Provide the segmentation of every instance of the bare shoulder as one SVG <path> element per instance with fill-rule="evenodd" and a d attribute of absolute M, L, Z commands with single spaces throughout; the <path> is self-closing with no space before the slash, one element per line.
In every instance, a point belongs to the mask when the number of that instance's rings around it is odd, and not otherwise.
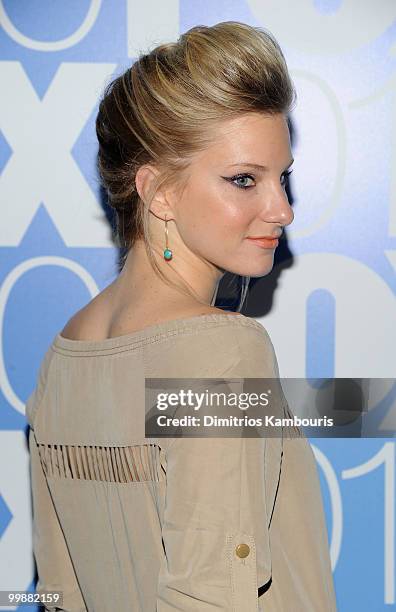
<path fill-rule="evenodd" d="M 219 308 L 208 306 L 196 305 L 176 311 L 163 309 L 159 312 L 154 311 L 146 312 L 143 317 L 131 312 L 126 311 L 122 317 L 112 315 L 112 310 L 104 299 L 99 295 L 71 317 L 61 332 L 62 337 L 74 340 L 101 340 L 105 338 L 126 334 L 164 321 L 192 317 L 207 314 L 217 314 L 238 315 L 239 313 L 231 311 L 225 311 Z"/>
<path fill-rule="evenodd" d="M 71 317 L 62 330 L 61 333 L 62 336 L 73 340 L 84 340 L 87 334 L 87 326 L 88 328 L 87 322 L 89 318 L 87 312 L 86 307 L 84 307 L 78 311 Z"/>
<path fill-rule="evenodd" d="M 103 336 L 103 330 L 105 329 L 108 316 L 104 307 L 100 293 L 87 304 L 79 310 L 70 318 L 61 332 L 61 335 L 72 340 L 100 340 Z"/>

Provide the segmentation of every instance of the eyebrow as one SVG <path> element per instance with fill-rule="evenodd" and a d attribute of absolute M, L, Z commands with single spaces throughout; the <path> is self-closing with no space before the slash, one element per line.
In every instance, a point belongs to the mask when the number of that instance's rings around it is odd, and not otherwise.
<path fill-rule="evenodd" d="M 268 166 L 261 165 L 248 162 L 241 162 L 234 164 L 230 164 L 230 167 L 235 166 L 247 166 L 253 168 L 257 170 L 269 170 Z M 285 169 L 286 170 L 293 164 L 295 160 L 292 158 L 288 165 Z"/>

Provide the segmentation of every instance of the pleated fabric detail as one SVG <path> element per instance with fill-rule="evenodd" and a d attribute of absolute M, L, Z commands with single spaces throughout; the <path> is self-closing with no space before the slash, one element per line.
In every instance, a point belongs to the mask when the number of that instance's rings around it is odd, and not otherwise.
<path fill-rule="evenodd" d="M 45 474 L 50 477 L 61 478 L 125 483 L 129 482 L 158 481 L 162 480 L 164 473 L 160 463 L 160 447 L 155 444 L 150 444 L 127 446 L 99 446 L 93 445 L 85 446 L 75 445 L 38 443 L 40 459 Z"/>

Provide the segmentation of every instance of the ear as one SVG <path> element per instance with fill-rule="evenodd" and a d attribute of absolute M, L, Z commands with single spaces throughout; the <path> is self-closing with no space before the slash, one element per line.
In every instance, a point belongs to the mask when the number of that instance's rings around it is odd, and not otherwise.
<path fill-rule="evenodd" d="M 154 213 L 158 218 L 165 219 L 165 214 L 168 220 L 173 219 L 173 212 L 166 196 L 167 193 L 165 189 L 156 188 L 156 182 L 159 176 L 159 170 L 149 163 L 139 168 L 136 174 L 135 181 L 136 189 L 141 199 L 146 206 L 150 202 L 150 198 L 155 191 L 155 194 L 150 205 L 150 211 Z"/>

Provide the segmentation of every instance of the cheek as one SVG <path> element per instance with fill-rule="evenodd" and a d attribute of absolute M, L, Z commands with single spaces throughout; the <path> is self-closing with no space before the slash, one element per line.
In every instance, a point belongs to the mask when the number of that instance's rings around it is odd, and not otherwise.
<path fill-rule="evenodd" d="M 186 206 L 183 207 L 183 225 L 185 229 L 188 226 L 193 229 L 205 227 L 207 232 L 215 234 L 227 234 L 230 230 L 243 232 L 254 216 L 253 207 L 248 203 L 248 199 L 241 194 L 235 193 L 233 188 L 228 185 L 215 184 L 210 187 L 202 188 L 194 188 L 185 202 Z"/>
<path fill-rule="evenodd" d="M 251 223 L 254 216 L 251 207 L 245 206 L 241 198 L 231 197 L 227 198 L 223 196 L 222 198 L 218 200 L 216 208 L 212 209 L 209 214 L 213 221 L 214 231 L 221 234 L 226 241 L 238 240 L 242 236 L 246 235 L 247 229 Z"/>
<path fill-rule="evenodd" d="M 190 184 L 190 188 L 185 190 L 178 212 L 178 225 L 181 236 L 187 247 L 197 253 L 216 256 L 220 244 L 223 250 L 228 244 L 231 249 L 238 248 L 244 237 L 248 234 L 248 230 L 256 213 L 255 209 L 247 196 L 226 184 L 207 181 L 201 181 Z"/>

